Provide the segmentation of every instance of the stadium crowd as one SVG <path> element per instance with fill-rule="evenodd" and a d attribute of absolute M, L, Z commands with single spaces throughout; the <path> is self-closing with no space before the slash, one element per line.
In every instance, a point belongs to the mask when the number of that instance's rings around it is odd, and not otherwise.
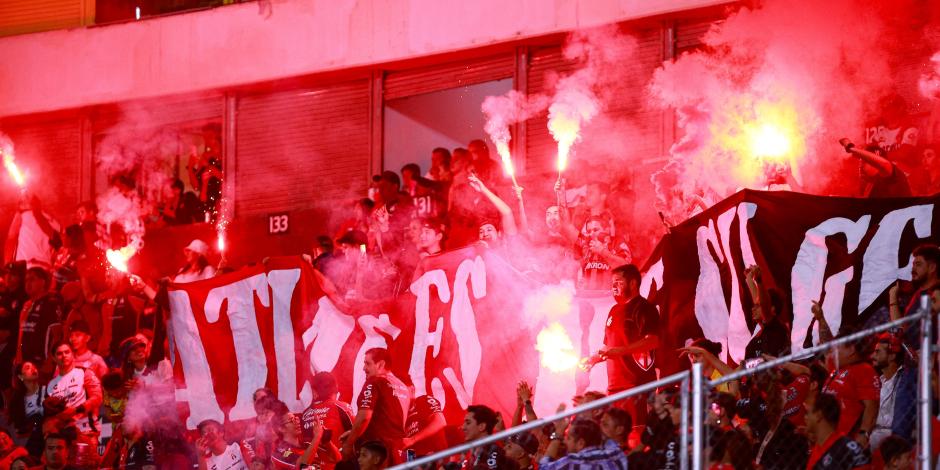
<path fill-rule="evenodd" d="M 337 379 L 325 371 L 313 377 L 313 403 L 303 413 L 291 413 L 269 388 L 254 393 L 255 418 L 244 422 L 203 421 L 193 433 L 184 429 L 173 411 L 175 390 L 162 327 L 159 284 L 110 268 L 98 244 L 99 229 L 94 203 L 79 205 L 73 223 L 61 230 L 35 197 L 24 201 L 9 231 L 0 296 L 0 373 L 5 427 L 0 433 L 0 470 L 31 468 L 197 468 L 204 469 L 343 468 L 380 469 L 538 418 L 532 405 L 536 390 L 526 382 L 518 383 L 515 415 L 507 417 L 480 403 L 468 407 L 461 429 L 446 425 L 439 402 L 432 396 L 413 396 L 413 389 L 393 374 L 390 356 L 384 349 L 368 350 L 361 365 L 368 379 L 356 398 L 356 410 L 338 399 Z M 553 201 L 544 204 L 544 221 L 529 224 L 522 188 L 501 186 L 498 166 L 483 141 L 475 140 L 465 149 L 433 149 L 431 168 L 424 173 L 416 163 L 375 176 L 367 197 L 351 201 L 335 233 L 318 236 L 306 258 L 347 299 L 394 295 L 407 289 L 420 259 L 478 242 L 501 254 L 520 271 L 546 283 L 572 279 L 581 296 L 613 296 L 616 303 L 608 314 L 603 347 L 582 360 L 582 369 L 606 363 L 609 387 L 603 393 L 583 390 L 572 400 L 575 406 L 656 379 L 655 357 L 676 353 L 701 364 L 710 380 L 789 353 L 792 315 L 787 306 L 788 293 L 766 288 L 756 265 L 745 272 L 754 323 L 759 326 L 740 365 L 726 361 L 720 344 L 699 337 L 677 351 L 662 351 L 663 326 L 656 308 L 640 295 L 640 271 L 633 263 L 637 250 L 630 238 L 636 195 L 627 180 L 591 181 L 575 189 L 558 180 Z M 719 386 L 707 394 L 708 464 L 713 469 L 914 468 L 918 341 L 912 331 L 900 330 L 831 349 L 825 356 L 804 358 L 777 369 Z M 667 388 L 547 426 L 440 462 L 444 468 L 643 469 L 679 468 L 680 389 Z M 931 296 L 933 312 L 940 310 L 940 247 L 925 244 L 915 249 L 911 282 L 892 286 L 888 302 L 868 322 L 911 315 L 922 293 Z M 844 143 L 846 151 L 858 156 L 867 196 L 924 194 L 936 187 L 934 171 L 920 172 L 909 185 L 902 168 L 882 155 Z M 173 206 L 157 212 L 166 224 L 183 211 L 189 221 L 216 210 L 221 174 L 192 175 L 210 195 L 182 195 L 182 184 L 173 184 Z M 182 284 L 215 276 L 207 243 L 195 239 L 185 247 L 185 265 L 166 279 Z M 831 331 L 819 304 L 813 305 L 814 323 L 822 343 L 867 326 L 843 324 L 839 331 Z M 935 169 L 933 149 L 924 150 L 924 160 Z M 126 190 L 133 190 L 133 181 L 121 180 Z"/>

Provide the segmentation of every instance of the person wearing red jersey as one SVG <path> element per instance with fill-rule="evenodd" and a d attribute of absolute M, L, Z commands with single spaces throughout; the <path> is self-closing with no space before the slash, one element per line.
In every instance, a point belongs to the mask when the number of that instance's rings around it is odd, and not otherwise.
<path fill-rule="evenodd" d="M 813 445 L 806 469 L 811 470 L 868 468 L 870 464 L 870 458 L 861 445 L 847 437 L 837 430 L 836 426 L 841 420 L 841 412 L 838 398 L 828 393 L 822 393 L 817 398 L 812 406 L 808 406 L 805 416 L 807 434 L 810 438 Z"/>
<path fill-rule="evenodd" d="M 615 268 L 612 274 L 612 292 L 616 302 L 609 313 L 605 328 L 604 345 L 598 352 L 584 361 L 584 366 L 589 367 L 603 361 L 607 362 L 608 382 L 608 395 L 655 380 L 655 351 L 659 344 L 660 319 L 656 307 L 641 296 L 639 291 L 641 278 L 638 268 L 633 263 Z M 624 405 L 639 426 L 645 423 L 645 406 L 639 406 L 639 397 L 623 401 Z"/>
<path fill-rule="evenodd" d="M 800 427 L 804 425 L 805 405 L 811 405 L 825 384 L 830 373 L 820 362 L 814 362 L 805 365 L 794 362 L 787 362 L 780 367 L 786 372 L 780 376 L 783 380 L 781 392 L 784 402 L 782 416 L 787 419 L 795 426 Z M 767 362 L 776 360 L 776 357 L 765 354 L 761 356 Z"/>
<path fill-rule="evenodd" d="M 299 417 L 289 412 L 287 412 L 275 418 L 277 421 L 277 426 L 276 431 L 279 438 L 270 457 L 271 468 L 276 469 L 294 469 L 299 467 L 300 460 L 308 446 L 302 442 L 302 431 Z"/>
<path fill-rule="evenodd" d="M 341 436 L 343 459 L 351 459 L 355 454 L 356 446 L 368 441 L 378 441 L 383 443 L 389 451 L 389 460 L 392 465 L 401 462 L 402 441 L 405 436 L 405 421 L 411 400 L 411 395 L 407 387 L 390 372 L 390 357 L 388 351 L 382 348 L 373 348 L 365 352 L 363 368 L 367 378 L 357 399 L 358 412 L 352 428 Z"/>
<path fill-rule="evenodd" d="M 837 432 L 852 437 L 864 447 L 868 447 L 870 434 L 875 425 L 879 408 L 881 382 L 879 376 L 871 364 L 865 360 L 871 355 L 867 352 L 866 342 L 858 341 L 836 346 L 834 356 L 829 359 L 832 364 L 830 376 L 823 389 L 823 393 L 830 393 L 838 399 L 841 409 Z M 840 338 L 849 335 L 850 331 L 840 332 Z"/>
<path fill-rule="evenodd" d="M 441 403 L 431 395 L 423 395 L 414 399 L 409 410 L 406 426 L 406 437 L 402 442 L 403 449 L 413 449 L 416 456 L 424 456 L 432 454 L 448 447 L 444 430 L 446 424 Z"/>
<path fill-rule="evenodd" d="M 316 447 L 311 451 L 310 462 L 324 470 L 333 469 L 339 460 L 340 436 L 352 428 L 353 412 L 348 404 L 338 400 L 338 391 L 336 379 L 330 372 L 322 371 L 314 375 L 311 381 L 311 385 L 313 392 L 313 402 L 301 415 L 301 423 L 304 442 L 312 443 L 316 440 L 315 432 L 318 427 L 321 431 L 321 440 Z"/>

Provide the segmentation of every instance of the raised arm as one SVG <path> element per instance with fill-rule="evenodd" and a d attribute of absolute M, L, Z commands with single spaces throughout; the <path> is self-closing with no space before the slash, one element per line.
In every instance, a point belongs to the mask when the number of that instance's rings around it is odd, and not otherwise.
<path fill-rule="evenodd" d="M 834 337 L 829 325 L 825 318 L 824 313 L 819 302 L 813 300 L 811 310 L 812 314 L 819 324 L 819 336 L 820 344 L 831 341 Z"/>
<path fill-rule="evenodd" d="M 765 322 L 769 322 L 774 316 L 769 304 L 769 297 L 765 286 L 762 281 L 760 267 L 756 265 L 751 265 L 745 271 L 745 279 L 753 301 L 760 309 Z"/>
<path fill-rule="evenodd" d="M 528 222 L 527 215 L 525 210 L 523 194 L 523 187 L 515 185 L 513 188 L 515 194 L 518 202 L 517 209 L 519 213 L 520 229 L 524 234 L 530 234 L 530 227 Z"/>
<path fill-rule="evenodd" d="M 488 188 L 485 185 L 476 175 L 468 175 L 468 182 L 473 189 L 484 195 L 497 210 L 500 214 L 501 221 L 503 232 L 506 236 L 512 236 L 517 234 L 518 232 L 512 210 L 506 203 Z"/>
<path fill-rule="evenodd" d="M 884 177 L 890 176 L 894 170 L 893 165 L 885 158 L 877 154 L 864 149 L 857 146 L 848 139 L 844 138 L 839 141 L 848 153 L 858 158 L 873 167 L 878 169 L 880 175 Z"/>

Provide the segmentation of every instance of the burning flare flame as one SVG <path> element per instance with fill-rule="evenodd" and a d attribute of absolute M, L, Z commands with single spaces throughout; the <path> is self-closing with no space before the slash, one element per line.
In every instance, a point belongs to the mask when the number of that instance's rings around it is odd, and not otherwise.
<path fill-rule="evenodd" d="M 538 333 L 536 348 L 541 354 L 541 364 L 550 371 L 555 373 L 569 371 L 574 369 L 578 366 L 580 358 L 576 352 L 572 341 L 561 324 L 557 322 L 553 322 Z"/>
<path fill-rule="evenodd" d="M 501 159 L 505 173 L 509 176 L 514 178 L 514 168 L 511 157 L 510 151 L 506 142 L 496 141 L 496 147 L 497 151 Z"/>
<path fill-rule="evenodd" d="M 107 249 L 106 256 L 111 266 L 120 271 L 126 273 L 128 272 L 128 260 L 135 255 L 137 250 L 132 246 L 128 245 L 118 250 Z"/>
<path fill-rule="evenodd" d="M 792 100 L 782 99 L 777 100 L 763 99 L 752 96 L 741 96 L 737 102 L 728 103 L 723 116 L 712 123 L 711 133 L 714 135 L 718 153 L 726 152 L 736 157 L 733 172 L 737 178 L 739 185 L 750 186 L 759 186 L 769 168 L 774 166 L 788 168 L 799 181 L 799 162 L 806 156 L 807 146 L 804 126 L 811 117 L 802 117 L 796 105 Z"/>
<path fill-rule="evenodd" d="M 510 177 L 514 186 L 518 186 L 518 184 L 515 175 L 514 167 L 508 145 L 508 143 L 504 141 L 496 141 L 496 148 L 501 160 L 506 175 Z"/>
<path fill-rule="evenodd" d="M 567 168 L 571 147 L 580 139 L 580 135 L 582 123 L 588 123 L 599 111 L 599 106 L 595 97 L 572 76 L 562 82 L 553 102 L 549 108 L 548 129 L 558 144 L 557 169 L 560 175 Z"/>
<path fill-rule="evenodd" d="M 10 153 L 0 150 L 3 156 L 3 164 L 9 174 L 17 186 L 21 187 L 21 188 L 25 186 L 25 177 L 16 164 L 14 155 Z"/>
<path fill-rule="evenodd" d="M 559 173 L 564 172 L 567 167 L 571 147 L 579 136 L 580 124 L 578 120 L 567 118 L 565 115 L 549 121 L 549 129 L 553 136 L 557 142 L 558 149 L 557 154 L 557 169 Z"/>

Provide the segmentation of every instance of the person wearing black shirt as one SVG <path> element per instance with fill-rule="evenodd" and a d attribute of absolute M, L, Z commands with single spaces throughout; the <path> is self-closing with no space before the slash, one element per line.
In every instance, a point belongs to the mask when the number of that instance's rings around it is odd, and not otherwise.
<path fill-rule="evenodd" d="M 859 148 L 848 139 L 842 138 L 839 142 L 844 148 L 846 152 L 859 159 L 859 169 L 861 180 L 860 196 L 868 198 L 906 197 L 913 195 L 907 178 L 903 171 L 893 162 L 885 158 L 885 152 L 876 145 L 870 144 L 863 148 Z"/>
<path fill-rule="evenodd" d="M 499 446 L 494 443 L 483 447 L 477 447 L 462 456 L 463 460 L 458 468 L 479 470 L 492 469 L 516 469 L 516 462 L 506 457 L 505 451 Z M 498 413 L 485 405 L 470 405 L 467 410 L 462 428 L 467 443 L 489 436 L 493 433 L 498 420 Z"/>
<path fill-rule="evenodd" d="M 659 345 L 660 318 L 655 306 L 641 296 L 639 291 L 641 278 L 638 268 L 633 264 L 616 267 L 612 272 L 612 293 L 616 302 L 609 312 L 605 329 L 604 346 L 595 354 L 583 360 L 582 367 L 587 368 L 606 360 L 608 377 L 608 395 L 655 380 L 655 352 Z M 634 417 L 637 424 L 642 425 L 645 421 L 645 407 L 638 405 L 637 399 L 629 399 L 624 401 L 624 406 Z"/>
<path fill-rule="evenodd" d="M 643 431 L 640 437 L 642 444 L 646 447 L 645 451 L 633 453 L 628 456 L 628 468 L 632 470 L 678 469 L 679 464 L 678 441 L 678 425 L 681 421 L 681 407 L 679 403 L 680 395 L 678 388 L 668 388 L 651 396 L 651 411 Z"/>
<path fill-rule="evenodd" d="M 61 325 L 64 319 L 64 312 L 63 303 L 58 295 L 50 291 L 50 274 L 42 268 L 34 267 L 27 270 L 25 278 L 25 284 L 26 292 L 29 298 L 23 308 L 18 357 L 24 361 L 29 361 L 39 365 L 45 363 L 50 351 L 50 346 L 58 340 L 62 339 Z"/>
<path fill-rule="evenodd" d="M 745 348 L 745 359 L 759 358 L 764 354 L 776 357 L 781 357 L 790 354 L 791 348 L 790 332 L 781 318 L 785 311 L 784 295 L 778 289 L 767 289 L 761 279 L 761 272 L 759 266 L 750 266 L 745 271 L 745 280 L 753 301 L 752 312 L 752 318 L 756 326 L 757 331 Z"/>

